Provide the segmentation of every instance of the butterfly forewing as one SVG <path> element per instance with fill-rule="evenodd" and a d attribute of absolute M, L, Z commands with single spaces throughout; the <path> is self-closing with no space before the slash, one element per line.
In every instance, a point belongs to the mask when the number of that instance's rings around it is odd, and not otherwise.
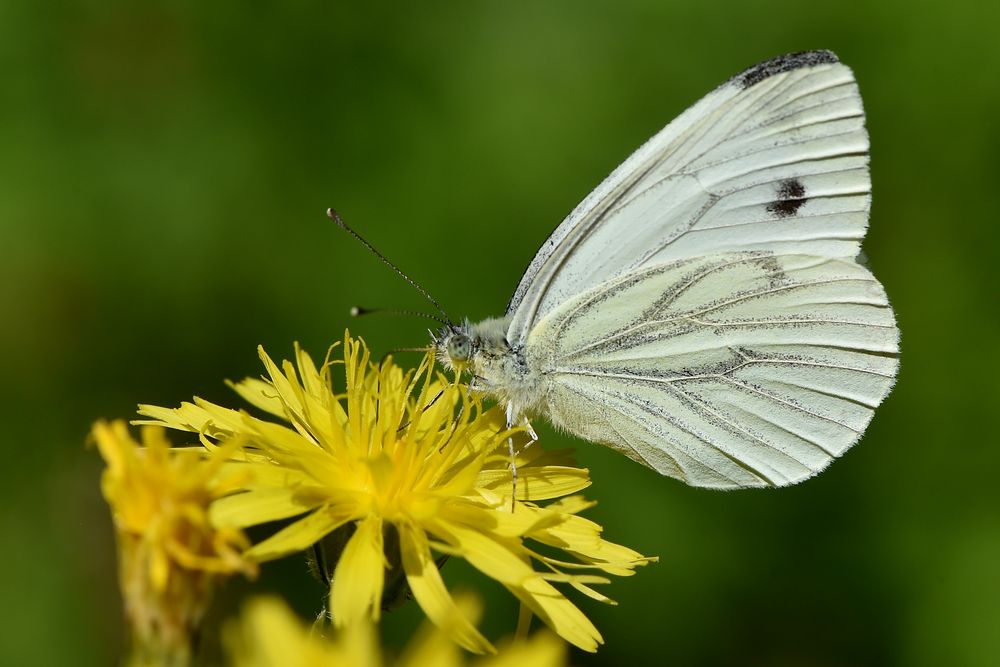
<path fill-rule="evenodd" d="M 525 342 L 535 324 L 560 304 L 598 284 L 651 265 L 729 251 L 762 250 L 837 258 L 855 257 L 866 228 L 870 186 L 867 165 L 868 142 L 860 97 L 851 71 L 827 51 L 782 56 L 750 69 L 715 89 L 635 152 L 571 213 L 553 233 L 530 264 L 509 305 L 508 339 L 516 346 Z"/>

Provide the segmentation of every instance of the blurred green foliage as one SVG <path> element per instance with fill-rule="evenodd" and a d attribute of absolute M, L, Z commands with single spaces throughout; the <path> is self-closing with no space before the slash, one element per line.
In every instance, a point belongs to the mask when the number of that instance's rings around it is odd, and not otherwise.
<path fill-rule="evenodd" d="M 413 291 L 324 218 L 330 205 L 434 293 L 454 317 L 498 315 L 535 249 L 566 212 L 642 141 L 722 80 L 761 59 L 788 51 L 830 47 L 854 68 L 864 96 L 872 141 L 874 202 L 866 250 L 897 311 L 903 338 L 901 379 L 859 446 L 814 481 L 781 491 L 715 493 L 686 488 L 598 447 L 542 431 L 543 445 L 574 445 L 593 475 L 594 517 L 609 538 L 661 557 L 661 562 L 607 588 L 618 608 L 580 600 L 608 642 L 596 656 L 574 655 L 576 664 L 777 665 L 1000 665 L 1000 457 L 995 425 L 1000 364 L 997 196 L 1000 179 L 1000 8 L 971 0 L 810 3 L 777 0 L 745 2 L 426 2 L 422 3 L 18 1 L 0 3 L 0 340 L 8 379 L 2 386 L 4 467 L 0 562 L 4 615 L 0 665 L 108 665 L 118 659 L 121 637 L 112 532 L 98 488 L 99 462 L 82 440 L 96 417 L 131 417 L 137 401 L 173 405 L 195 394 L 237 406 L 222 380 L 260 374 L 254 346 L 287 356 L 295 339 L 318 355 L 349 326 L 379 350 L 425 343 L 425 322 L 404 319 L 348 320 L 351 304 L 427 308 Z M 304 614 L 315 613 L 323 594 L 297 559 L 270 566 L 259 588 L 285 591 Z M 513 629 L 515 609 L 508 596 L 491 586 L 485 630 L 495 638 Z M 400 644 L 420 616 L 411 607 L 386 619 L 388 641 Z M 450 582 L 482 589 L 486 582 L 458 565 L 445 568 Z M 221 600 L 220 616 L 251 588 L 236 583 Z"/>

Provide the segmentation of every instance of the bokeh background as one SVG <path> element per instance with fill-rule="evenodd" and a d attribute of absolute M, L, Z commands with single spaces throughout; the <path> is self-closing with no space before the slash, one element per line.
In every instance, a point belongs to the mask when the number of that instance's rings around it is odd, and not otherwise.
<path fill-rule="evenodd" d="M 541 431 L 545 446 L 575 446 L 593 478 L 594 517 L 610 537 L 662 560 L 606 588 L 619 607 L 577 600 L 603 632 L 607 643 L 596 656 L 573 654 L 576 664 L 775 665 L 1000 665 L 1000 456 L 996 425 L 1000 363 L 998 188 L 1000 181 L 1000 59 L 998 5 L 970 0 L 807 3 L 796 0 L 720 3 L 625 0 L 621 2 L 425 2 L 421 3 L 4 1 L 0 9 L 0 350 L 3 354 L 0 588 L 3 665 L 111 665 L 119 658 L 122 640 L 111 525 L 98 491 L 99 457 L 82 442 L 96 417 L 131 417 L 137 401 L 174 405 L 194 394 L 236 405 L 222 380 L 259 374 L 255 345 L 286 355 L 296 340 L 318 355 L 349 326 L 379 351 L 426 342 L 426 322 L 399 318 L 349 319 L 350 305 L 427 308 L 417 294 L 323 217 L 331 205 L 432 292 L 455 318 L 499 315 L 534 250 L 566 213 L 637 145 L 718 83 L 759 60 L 788 51 L 830 47 L 855 70 L 865 100 L 872 143 L 874 202 L 866 250 L 898 313 L 903 345 L 901 378 L 860 445 L 814 481 L 780 491 L 717 493 L 686 488 L 595 446 Z M 317 610 L 323 594 L 297 558 L 269 566 L 258 589 L 283 591 L 305 616 Z M 499 588 L 453 562 L 445 569 L 449 582 L 488 593 L 486 631 L 493 639 L 513 630 L 516 606 Z M 421 615 L 405 608 L 385 622 L 386 643 L 401 644 Z M 217 615 L 237 606 L 247 587 L 229 588 Z"/>

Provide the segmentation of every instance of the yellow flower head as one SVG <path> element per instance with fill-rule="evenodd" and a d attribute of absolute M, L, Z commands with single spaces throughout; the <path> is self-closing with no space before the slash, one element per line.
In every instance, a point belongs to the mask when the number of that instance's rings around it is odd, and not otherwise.
<path fill-rule="evenodd" d="M 371 621 L 366 618 L 359 619 L 328 638 L 305 626 L 281 600 L 271 597 L 255 598 L 246 606 L 240 618 L 226 626 L 224 640 L 230 659 L 226 664 L 230 667 L 373 667 L 390 664 L 400 667 L 423 667 L 427 665 L 461 667 L 465 662 L 458 648 L 447 635 L 447 628 L 424 628 L 408 645 L 398 660 L 386 661 L 379 648 Z M 549 632 L 542 630 L 526 641 L 519 641 L 502 650 L 500 655 L 471 663 L 476 667 L 558 667 L 565 664 L 566 645 Z M 458 600 L 466 615 L 478 616 L 478 607 L 470 597 Z"/>
<path fill-rule="evenodd" d="M 281 369 L 260 349 L 269 378 L 239 382 L 234 388 L 248 401 L 280 421 L 264 420 L 198 399 L 175 410 L 142 405 L 139 412 L 169 427 L 202 433 L 205 446 L 239 435 L 247 440 L 246 449 L 232 457 L 232 466 L 249 472 L 253 480 L 240 492 L 214 503 L 213 517 L 242 527 L 298 517 L 289 525 L 250 549 L 247 555 L 262 561 L 306 549 L 345 526 L 344 545 L 333 571 L 329 610 L 336 627 L 348 625 L 363 617 L 378 620 L 386 590 L 386 574 L 403 576 L 414 598 L 438 626 L 449 625 L 453 639 L 471 651 L 493 651 L 491 644 L 468 622 L 454 623 L 455 605 L 442 580 L 434 554 L 462 558 L 500 583 L 567 641 L 592 652 L 603 640 L 593 624 L 552 583 L 564 582 L 594 598 L 609 601 L 588 586 L 609 581 L 601 574 L 629 575 L 648 560 L 632 550 L 601 539 L 601 527 L 576 515 L 590 505 L 575 493 L 590 484 L 586 469 L 575 468 L 565 452 L 546 452 L 537 445 L 525 448 L 517 457 L 517 498 L 512 502 L 507 437 L 524 439 L 518 428 L 508 431 L 500 409 L 483 409 L 478 399 L 434 371 L 430 352 L 415 371 L 405 372 L 390 361 L 372 365 L 365 345 L 346 336 L 342 360 L 317 367 L 307 354 L 296 347 L 296 365 L 284 361 Z M 569 562 L 536 552 L 529 541 L 565 552 Z M 347 383 L 342 391 L 334 387 L 332 370 L 341 366 Z M 538 501 L 558 499 L 544 507 Z"/>
<path fill-rule="evenodd" d="M 173 451 L 161 428 L 144 427 L 141 446 L 131 438 L 123 421 L 111 423 L 97 422 L 91 434 L 108 466 L 102 476 L 102 491 L 111 508 L 118 539 L 120 579 L 126 611 L 134 637 L 137 659 L 152 659 L 165 665 L 175 658 L 181 660 L 188 654 L 191 634 L 207 608 L 217 582 L 231 573 L 256 574 L 257 566 L 241 554 L 250 544 L 238 528 L 212 525 L 208 513 L 210 502 L 239 488 L 246 479 L 219 476 L 224 457 L 208 460 L 199 451 Z M 227 451 L 237 446 L 234 442 Z"/>

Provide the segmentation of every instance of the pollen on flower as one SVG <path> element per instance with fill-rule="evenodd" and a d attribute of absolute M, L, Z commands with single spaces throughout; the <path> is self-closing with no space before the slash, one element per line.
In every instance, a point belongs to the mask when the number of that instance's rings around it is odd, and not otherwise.
<path fill-rule="evenodd" d="M 209 605 L 214 589 L 224 577 L 235 573 L 256 576 L 257 564 L 241 555 L 250 544 L 240 529 L 211 523 L 208 508 L 213 501 L 246 483 L 246 478 L 219 475 L 225 457 L 206 458 L 202 452 L 173 450 L 161 427 L 144 427 L 141 445 L 131 437 L 123 421 L 111 423 L 97 422 L 91 434 L 107 465 L 102 477 L 102 491 L 111 509 L 118 542 L 120 583 L 133 640 L 136 661 L 154 664 L 184 664 L 189 653 L 192 633 Z"/>
<path fill-rule="evenodd" d="M 139 411 L 152 423 L 201 434 L 207 448 L 239 436 L 245 447 L 230 454 L 226 470 L 246 472 L 254 482 L 212 505 L 212 518 L 243 528 L 285 519 L 287 526 L 250 548 L 246 556 L 262 561 L 333 543 L 336 547 L 313 550 L 326 555 L 320 569 L 331 583 L 328 609 L 335 627 L 347 626 L 363 618 L 375 620 L 406 587 L 431 620 L 469 651 L 492 652 L 492 645 L 459 613 L 438 569 L 443 557 L 462 558 L 501 584 L 564 639 L 593 652 L 603 639 L 591 622 L 554 584 L 567 584 L 590 597 L 610 602 L 590 586 L 609 582 L 605 575 L 627 576 L 649 560 L 633 550 L 601 539 L 601 527 L 577 515 L 591 504 L 574 494 L 590 485 L 588 470 L 577 467 L 567 452 L 547 451 L 536 444 L 516 455 L 518 479 L 514 501 L 507 438 L 523 445 L 527 439 L 520 428 L 507 429 L 504 413 L 496 407 L 487 409 L 462 386 L 436 371 L 433 351 L 413 370 L 405 371 L 390 360 L 372 364 L 366 345 L 346 335 L 338 358 L 317 367 L 310 356 L 296 346 L 294 362 L 275 363 L 262 349 L 258 350 L 268 376 L 264 380 L 250 379 L 232 385 L 243 398 L 270 417 L 264 419 L 198 399 L 174 409 L 143 405 Z M 539 553 L 532 544 L 545 545 L 546 553 L 563 552 L 562 560 Z"/>

